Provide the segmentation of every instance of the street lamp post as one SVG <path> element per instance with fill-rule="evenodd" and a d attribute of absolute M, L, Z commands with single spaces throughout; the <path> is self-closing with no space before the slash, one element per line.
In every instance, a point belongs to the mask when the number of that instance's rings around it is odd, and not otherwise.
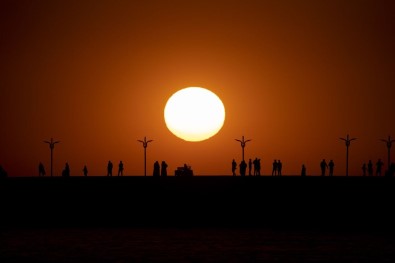
<path fill-rule="evenodd" d="M 390 169 L 390 164 L 391 166 L 390 159 L 390 152 L 392 145 L 393 141 L 394 143 L 395 141 L 393 138 L 392 141 L 390 136 L 389 135 L 387 140 L 383 139 L 380 140 L 384 142 L 385 142 L 388 150 L 388 172 Z"/>
<path fill-rule="evenodd" d="M 348 162 L 349 156 L 348 158 L 349 154 L 349 148 L 351 141 L 358 139 L 356 138 L 351 138 L 350 140 L 348 133 L 346 138 L 339 138 L 344 141 L 345 141 L 346 149 L 346 176 L 348 176 Z"/>
<path fill-rule="evenodd" d="M 146 137 L 144 137 L 144 140 L 136 140 L 142 143 L 144 148 L 144 176 L 146 176 L 146 149 L 148 145 L 148 143 L 154 141 L 152 140 L 148 140 L 147 142 Z"/>
<path fill-rule="evenodd" d="M 54 141 L 52 137 L 50 141 L 45 141 L 43 142 L 49 144 L 51 156 L 50 162 L 51 176 L 52 178 L 53 174 L 53 150 L 56 143 L 60 143 L 60 141 Z"/>
<path fill-rule="evenodd" d="M 244 137 L 243 135 L 241 140 L 237 139 L 234 140 L 241 142 L 239 143 L 241 143 L 242 153 L 242 159 L 244 162 L 244 149 L 246 145 L 247 142 L 251 141 L 251 139 L 245 140 L 244 141 Z"/>

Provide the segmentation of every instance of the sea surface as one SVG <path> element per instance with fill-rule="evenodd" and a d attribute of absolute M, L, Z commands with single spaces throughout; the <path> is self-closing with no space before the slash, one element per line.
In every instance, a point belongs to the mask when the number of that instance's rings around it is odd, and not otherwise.
<path fill-rule="evenodd" d="M 134 227 L 88 228 L 75 227 L 53 228 L 13 228 L 1 227 L 0 232 L 0 262 L 149 262 L 395 262 L 395 240 L 392 234 L 383 232 L 365 231 L 348 231 L 290 230 L 254 228 L 211 228 L 207 227 L 181 228 L 160 228 L 152 227 L 138 228 Z"/>

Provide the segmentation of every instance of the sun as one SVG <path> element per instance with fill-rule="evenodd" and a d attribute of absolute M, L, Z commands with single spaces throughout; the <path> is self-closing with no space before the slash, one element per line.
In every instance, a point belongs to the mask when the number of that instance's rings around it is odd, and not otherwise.
<path fill-rule="evenodd" d="M 203 141 L 213 136 L 219 132 L 223 125 L 225 120 L 225 109 L 223 104 L 219 97 L 214 93 L 207 89 L 199 87 L 188 87 L 178 91 L 171 96 L 167 102 L 164 111 L 164 116 L 167 127 L 175 136 L 187 141 Z"/>

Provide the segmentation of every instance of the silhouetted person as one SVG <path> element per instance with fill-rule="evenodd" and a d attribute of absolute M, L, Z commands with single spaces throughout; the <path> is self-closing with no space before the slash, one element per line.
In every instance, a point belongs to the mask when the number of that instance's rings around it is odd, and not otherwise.
<path fill-rule="evenodd" d="M 108 161 L 107 170 L 107 176 L 112 176 L 112 173 L 113 165 L 111 161 Z"/>
<path fill-rule="evenodd" d="M 277 160 L 274 160 L 273 164 L 272 165 L 272 176 L 273 176 L 277 175 L 277 171 L 278 165 Z"/>
<path fill-rule="evenodd" d="M 84 176 L 87 176 L 88 174 L 88 170 L 86 165 L 84 165 L 84 167 L 82 171 L 83 171 Z"/>
<path fill-rule="evenodd" d="M 333 176 L 334 167 L 334 163 L 333 160 L 330 160 L 329 164 L 328 162 L 329 172 L 329 176 Z"/>
<path fill-rule="evenodd" d="M 256 176 L 257 176 L 258 172 L 258 160 L 256 157 L 253 162 L 253 167 L 254 171 L 253 169 L 253 175 Z"/>
<path fill-rule="evenodd" d="M 376 176 L 381 176 L 382 174 L 382 167 L 384 163 L 380 160 L 382 159 L 378 159 L 377 163 L 376 164 Z"/>
<path fill-rule="evenodd" d="M 366 168 L 366 163 L 363 163 L 362 168 L 363 176 L 366 176 L 366 172 L 367 166 Z"/>
<path fill-rule="evenodd" d="M 0 178 L 4 178 L 8 176 L 7 172 L 3 169 L 3 168 L 0 164 Z"/>
<path fill-rule="evenodd" d="M 66 161 L 65 167 L 62 173 L 63 177 L 69 177 L 70 175 L 70 168 L 68 163 Z"/>
<path fill-rule="evenodd" d="M 161 175 L 162 177 L 166 177 L 167 175 L 167 168 L 168 166 L 166 162 L 164 161 L 162 161 L 161 166 Z"/>
<path fill-rule="evenodd" d="M 154 164 L 153 175 L 155 177 L 159 177 L 160 175 L 160 165 L 158 161 L 157 160 Z"/>
<path fill-rule="evenodd" d="M 302 166 L 301 172 L 301 176 L 306 176 L 306 168 L 304 164 Z"/>
<path fill-rule="evenodd" d="M 326 163 L 325 159 L 323 159 L 320 164 L 321 172 L 321 176 L 325 176 L 326 170 L 328 167 L 327 163 Z"/>
<path fill-rule="evenodd" d="M 282 176 L 282 163 L 279 159 L 277 163 L 277 168 L 278 176 Z"/>
<path fill-rule="evenodd" d="M 118 176 L 123 176 L 123 174 L 124 166 L 122 161 L 121 160 L 118 166 Z"/>
<path fill-rule="evenodd" d="M 235 160 L 233 158 L 232 163 L 232 175 L 235 176 L 236 176 L 236 173 L 235 172 L 237 168 L 237 164 Z"/>
<path fill-rule="evenodd" d="M 246 175 L 247 163 L 243 160 L 242 160 L 239 166 L 240 175 L 244 177 Z"/>
<path fill-rule="evenodd" d="M 257 159 L 257 176 L 260 176 L 261 174 L 261 160 L 259 159 Z"/>
<path fill-rule="evenodd" d="M 250 160 L 249 158 L 248 166 L 249 176 L 251 176 L 252 162 L 251 158 Z"/>
<path fill-rule="evenodd" d="M 369 176 L 373 176 L 373 164 L 371 160 L 369 160 L 368 165 L 368 174 Z"/>
<path fill-rule="evenodd" d="M 44 166 L 40 161 L 38 168 L 39 172 L 39 176 L 45 176 L 46 174 Z"/>

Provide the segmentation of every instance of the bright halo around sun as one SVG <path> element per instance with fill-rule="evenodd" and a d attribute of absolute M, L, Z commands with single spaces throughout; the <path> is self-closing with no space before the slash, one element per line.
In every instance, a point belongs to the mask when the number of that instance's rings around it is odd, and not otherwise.
<path fill-rule="evenodd" d="M 199 87 L 188 87 L 178 91 L 171 96 L 167 102 L 164 111 L 164 116 L 167 127 L 176 136 L 187 141 L 200 141 L 205 140 L 215 135 L 223 126 L 225 118 L 225 109 L 223 104 L 219 97 L 209 90 Z"/>

